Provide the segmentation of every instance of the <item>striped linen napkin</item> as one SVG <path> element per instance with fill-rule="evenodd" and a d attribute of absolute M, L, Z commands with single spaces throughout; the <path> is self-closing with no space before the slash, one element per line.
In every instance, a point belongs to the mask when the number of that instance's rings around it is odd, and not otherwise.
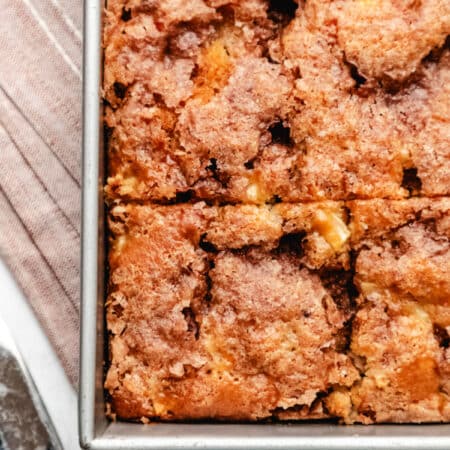
<path fill-rule="evenodd" d="M 61 359 L 72 382 L 76 384 L 78 359 L 80 210 L 81 106 L 82 0 L 0 0 L 1 14 L 0 31 L 0 249 L 2 258 L 7 262 L 30 302 Z"/>

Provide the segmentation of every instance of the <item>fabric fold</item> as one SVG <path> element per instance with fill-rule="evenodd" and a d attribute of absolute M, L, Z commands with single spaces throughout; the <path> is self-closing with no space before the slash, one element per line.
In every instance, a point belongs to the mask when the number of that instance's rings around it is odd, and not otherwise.
<path fill-rule="evenodd" d="M 14 274 L 56 350 L 72 382 L 77 383 L 78 361 L 80 221 L 81 177 L 81 120 L 82 2 L 69 0 L 0 0 L 3 19 L 0 24 L 0 138 L 2 161 L 0 165 L 0 253 Z"/>

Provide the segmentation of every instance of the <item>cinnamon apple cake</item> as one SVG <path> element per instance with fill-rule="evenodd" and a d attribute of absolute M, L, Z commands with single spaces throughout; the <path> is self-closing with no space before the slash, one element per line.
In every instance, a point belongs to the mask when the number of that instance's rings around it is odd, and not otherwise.
<path fill-rule="evenodd" d="M 105 189 L 109 213 L 109 290 L 106 304 L 110 354 L 105 384 L 115 416 L 125 420 L 217 420 L 238 421 L 331 419 L 346 423 L 413 422 L 450 422 L 450 37 L 450 2 L 446 0 L 109 0 L 105 13 L 104 42 L 105 135 L 108 171 Z"/>

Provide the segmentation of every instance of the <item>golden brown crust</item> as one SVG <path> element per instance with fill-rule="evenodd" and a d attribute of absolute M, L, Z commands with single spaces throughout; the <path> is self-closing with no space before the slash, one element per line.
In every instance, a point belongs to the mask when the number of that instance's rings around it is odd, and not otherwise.
<path fill-rule="evenodd" d="M 266 0 L 109 0 L 104 33 L 105 67 L 104 79 L 105 117 L 109 169 L 106 190 L 109 205 L 110 269 L 107 321 L 110 338 L 110 363 L 105 385 L 112 398 L 112 412 L 122 419 L 197 420 L 294 420 L 336 418 L 345 423 L 450 421 L 450 48 L 450 8 L 447 0 L 319 0 L 275 2 Z"/>
<path fill-rule="evenodd" d="M 337 22 L 339 44 L 345 53 L 347 60 L 357 66 L 362 75 L 381 79 L 402 80 L 410 76 L 417 71 L 423 58 L 429 54 L 432 49 L 442 46 L 446 38 L 450 33 L 450 6 L 447 0 L 402 0 L 398 1 L 384 0 L 337 0 L 334 5 Z"/>
<path fill-rule="evenodd" d="M 259 204 L 278 199 L 290 202 L 363 198 L 406 198 L 417 193 L 433 196 L 450 194 L 449 145 L 450 139 L 449 98 L 450 57 L 445 38 L 450 32 L 450 10 L 445 0 L 403 1 L 383 0 L 380 5 L 372 0 L 302 1 L 295 11 L 276 7 L 263 0 L 207 2 L 200 0 L 186 3 L 173 0 L 109 2 L 105 35 L 105 73 L 106 123 L 110 132 L 109 149 L 110 173 L 107 192 L 110 199 L 165 200 L 175 198 L 177 194 L 191 192 L 195 198 Z"/>
<path fill-rule="evenodd" d="M 450 201 L 446 199 L 377 200 L 265 206 L 243 205 L 216 207 L 201 203 L 167 206 L 118 205 L 111 210 L 110 294 L 108 300 L 108 325 L 111 336 L 111 364 L 106 383 L 113 399 L 114 411 L 122 418 L 156 417 L 164 420 L 214 418 L 224 420 L 256 420 L 275 416 L 280 420 L 336 416 L 347 422 L 412 422 L 449 420 L 447 332 L 450 326 L 450 235 L 448 225 Z M 310 247 L 315 238 L 328 244 L 327 256 L 322 258 L 321 247 Z"/>
<path fill-rule="evenodd" d="M 364 375 L 348 392 L 342 391 L 336 396 L 336 413 L 341 415 L 340 402 L 347 402 L 351 407 L 344 411 L 343 417 L 346 422 L 374 423 L 379 422 L 436 422 L 450 420 L 449 394 L 448 387 L 449 361 L 448 357 L 450 296 L 450 236 L 448 230 L 442 230 L 439 224 L 450 216 L 450 199 L 433 200 L 418 199 L 413 201 L 390 202 L 374 201 L 351 203 L 350 208 L 353 218 L 354 244 L 359 250 L 356 258 L 354 282 L 359 292 L 358 311 L 352 323 L 351 354 L 362 361 L 361 369 Z"/>
<path fill-rule="evenodd" d="M 239 206 L 209 207 L 204 204 L 161 206 L 118 205 L 111 210 L 110 293 L 108 299 L 108 326 L 110 333 L 111 364 L 105 384 L 112 397 L 115 412 L 122 418 L 157 417 L 164 419 L 201 418 L 252 420 L 276 416 L 320 417 L 319 396 L 335 384 L 350 386 L 359 375 L 350 360 L 341 350 L 346 331 L 344 326 L 351 312 L 350 297 L 343 291 L 332 288 L 327 271 L 320 273 L 307 269 L 306 264 L 313 253 L 301 255 L 302 242 L 310 236 L 323 234 L 332 243 L 328 230 L 317 227 L 317 212 L 339 215 L 344 213 L 341 205 L 332 202 L 288 211 L 275 207 Z M 346 253 L 347 249 L 343 241 L 340 249 L 330 247 L 332 254 Z"/>

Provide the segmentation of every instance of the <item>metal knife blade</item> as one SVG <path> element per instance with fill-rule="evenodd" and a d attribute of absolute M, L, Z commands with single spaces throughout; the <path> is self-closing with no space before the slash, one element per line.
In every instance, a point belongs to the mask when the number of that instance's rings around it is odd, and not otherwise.
<path fill-rule="evenodd" d="M 0 449 L 9 450 L 61 450 L 62 447 L 37 390 L 5 323 L 0 318 Z"/>

